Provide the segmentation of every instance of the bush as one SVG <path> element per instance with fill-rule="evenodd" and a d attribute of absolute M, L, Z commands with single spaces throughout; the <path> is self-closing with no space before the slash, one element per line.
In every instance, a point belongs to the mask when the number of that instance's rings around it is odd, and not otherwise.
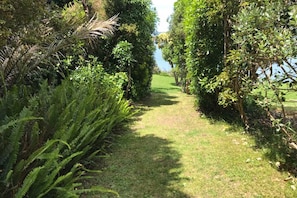
<path fill-rule="evenodd" d="M 84 166 L 84 161 L 89 160 L 103 147 L 105 138 L 109 136 L 114 129 L 125 123 L 131 115 L 131 110 L 127 101 L 122 98 L 123 93 L 120 84 L 125 81 L 121 74 L 114 76 L 109 75 L 104 72 L 101 66 L 95 65 L 96 61 L 92 60 L 85 63 L 90 66 L 78 69 L 72 74 L 70 79 L 64 80 L 61 85 L 55 88 L 49 88 L 46 82 L 41 86 L 41 90 L 33 97 L 28 96 L 27 104 L 20 100 L 23 106 L 22 110 L 14 115 L 2 116 L 0 131 L 1 150 L 0 155 L 0 178 L 1 182 L 0 187 L 1 197 L 57 197 L 61 196 L 66 197 L 77 197 L 83 193 L 100 191 L 101 192 L 113 192 L 97 186 L 90 189 L 82 189 L 82 184 L 81 180 L 85 178 L 88 171 Z M 7 92 L 7 96 L 14 95 L 19 92 Z M 5 104 L 3 97 L 0 104 Z"/>

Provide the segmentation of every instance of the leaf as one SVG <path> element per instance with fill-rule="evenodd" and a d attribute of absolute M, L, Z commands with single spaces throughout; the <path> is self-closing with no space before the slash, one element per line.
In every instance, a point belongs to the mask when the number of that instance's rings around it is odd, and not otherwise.
<path fill-rule="evenodd" d="M 70 149 L 69 143 L 68 145 L 67 142 L 60 140 L 49 140 L 44 146 L 37 150 L 33 153 L 30 156 L 24 163 L 23 168 L 25 169 L 33 162 L 40 157 L 41 157 L 42 154 L 46 152 L 45 151 L 55 144 L 55 143 L 59 142 L 65 145 Z"/>
<path fill-rule="evenodd" d="M 64 175 L 58 176 L 61 170 L 62 169 L 68 165 L 71 160 L 76 157 L 80 155 L 82 155 L 83 152 L 76 152 L 62 160 L 59 164 L 58 162 L 57 165 L 53 170 L 54 171 L 49 172 L 47 176 L 47 183 L 43 185 L 43 189 L 45 189 L 45 191 L 41 192 L 38 193 L 39 196 L 37 197 L 41 197 L 44 196 L 53 189 L 59 184 L 65 180 L 70 179 L 74 176 L 73 175 L 77 169 L 73 169 Z M 69 182 L 64 182 L 67 183 Z M 49 165 L 51 165 L 50 163 Z M 52 166 L 51 168 L 53 168 Z"/>
<path fill-rule="evenodd" d="M 23 184 L 21 188 L 19 188 L 15 196 L 15 198 L 23 198 L 26 194 L 32 185 L 35 181 L 38 176 L 39 172 L 45 167 L 39 167 L 35 168 L 28 174 L 23 182 Z"/>
<path fill-rule="evenodd" d="M 30 117 L 26 117 L 19 119 L 11 121 L 7 124 L 0 126 L 0 134 L 1 136 L 3 132 L 9 128 L 19 123 L 33 120 L 42 120 L 45 118 L 40 117 L 28 116 Z"/>

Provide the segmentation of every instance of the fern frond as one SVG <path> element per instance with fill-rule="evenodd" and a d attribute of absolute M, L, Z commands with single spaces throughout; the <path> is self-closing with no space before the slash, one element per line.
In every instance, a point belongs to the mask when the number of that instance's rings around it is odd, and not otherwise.
<path fill-rule="evenodd" d="M 22 118 L 15 120 L 13 120 L 8 123 L 4 125 L 0 126 L 0 134 L 1 136 L 3 132 L 4 134 L 4 131 L 11 127 L 16 125 L 16 124 L 29 121 L 36 120 L 43 120 L 43 118 L 42 117 L 38 117 L 30 116 L 28 117 Z"/>
<path fill-rule="evenodd" d="M 53 189 L 57 191 L 59 195 L 63 195 L 62 196 L 58 196 L 58 197 L 69 198 L 79 198 L 79 195 L 76 194 L 75 191 L 69 191 L 69 190 L 62 187 L 56 187 Z"/>
<path fill-rule="evenodd" d="M 51 147 L 56 143 L 58 142 L 64 144 L 62 145 L 66 145 L 70 150 L 70 147 L 68 143 L 64 141 L 56 139 L 55 140 L 51 140 L 47 141 L 45 145 L 37 150 L 33 153 L 30 156 L 27 160 L 25 160 L 23 167 L 23 169 L 25 169 L 32 163 L 37 159 L 40 158 L 42 158 L 42 155 Z"/>
<path fill-rule="evenodd" d="M 37 178 L 39 173 L 44 167 L 37 167 L 33 169 L 27 176 L 23 182 L 23 184 L 21 188 L 19 188 L 15 196 L 15 198 L 23 198 L 29 190 L 32 185 L 33 185 Z"/>
<path fill-rule="evenodd" d="M 53 183 L 50 187 L 46 189 L 46 191 L 38 195 L 38 198 L 44 197 L 47 193 L 54 189 L 57 185 L 63 181 L 73 177 L 73 173 L 72 172 L 68 172 L 67 174 L 60 176 L 57 178 L 56 182 Z"/>
<path fill-rule="evenodd" d="M 18 120 L 11 121 L 7 124 L 1 127 L 0 134 L 0 135 L 8 137 L 7 142 L 3 142 L 4 145 L 5 143 L 5 150 L 1 151 L 0 156 L 0 165 L 4 168 L 2 169 L 0 178 L 2 178 L 6 176 L 6 175 L 12 168 L 16 162 L 19 155 L 19 150 L 21 137 L 24 135 L 25 131 L 24 129 L 26 124 L 26 121 L 34 119 L 36 119 L 30 115 L 32 115 L 32 112 L 26 108 L 24 108 L 20 114 Z M 10 130 L 8 131 L 4 129 L 8 129 L 12 126 L 15 126 Z"/>
<path fill-rule="evenodd" d="M 37 196 L 40 197 L 45 196 L 45 195 L 56 187 L 61 183 L 63 182 L 67 183 L 70 182 L 66 180 L 72 180 L 77 169 L 70 171 L 64 175 L 58 176 L 59 172 L 60 174 L 61 169 L 65 168 L 65 166 L 69 164 L 73 158 L 74 158 L 82 154 L 82 152 L 77 152 L 67 157 L 59 163 L 58 162 L 56 167 L 52 167 L 53 169 L 46 177 L 46 184 L 42 185 L 42 189 L 44 189 L 44 191 L 38 193 L 34 192 L 39 195 Z"/>

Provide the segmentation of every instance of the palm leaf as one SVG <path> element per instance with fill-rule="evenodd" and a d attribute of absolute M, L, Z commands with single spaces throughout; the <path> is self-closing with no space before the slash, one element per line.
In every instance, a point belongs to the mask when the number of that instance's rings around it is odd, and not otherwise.
<path fill-rule="evenodd" d="M 2 79 L 1 78 L 3 84 L 2 86 L 6 85 L 8 87 L 12 86 L 15 83 L 31 70 L 34 65 L 34 61 L 37 57 L 36 56 L 39 49 L 40 48 L 36 45 L 30 46 L 32 45 L 24 45 L 20 43 L 19 42 L 17 47 L 11 47 L 7 46 L 2 50 L 0 52 L 0 72 Z M 4 87 L 0 87 L 2 90 L 3 88 Z"/>
<path fill-rule="evenodd" d="M 56 60 L 59 55 L 59 52 L 68 48 L 75 44 L 77 40 L 87 40 L 91 44 L 93 44 L 94 40 L 101 37 L 108 36 L 112 35 L 117 25 L 117 15 L 105 21 L 99 21 L 95 16 L 91 18 L 89 22 L 83 24 L 74 30 L 72 34 L 69 34 L 69 32 L 59 36 L 60 39 L 55 39 L 51 42 L 45 47 L 43 47 L 36 45 L 25 45 L 20 42 L 16 40 L 18 47 L 13 47 L 5 46 L 0 52 L 0 75 L 2 83 L 0 85 L 0 94 L 3 94 L 3 91 L 15 84 L 22 81 L 34 71 L 42 70 L 39 67 L 41 63 L 46 63 L 47 67 Z"/>
<path fill-rule="evenodd" d="M 93 42 L 95 38 L 96 39 L 103 36 L 111 36 L 115 30 L 115 28 L 118 24 L 117 23 L 118 19 L 118 15 L 116 15 L 105 21 L 98 21 L 94 15 L 90 20 L 90 21 L 82 25 L 77 28 L 73 35 L 78 38 L 84 40 L 88 40 L 91 42 Z"/>

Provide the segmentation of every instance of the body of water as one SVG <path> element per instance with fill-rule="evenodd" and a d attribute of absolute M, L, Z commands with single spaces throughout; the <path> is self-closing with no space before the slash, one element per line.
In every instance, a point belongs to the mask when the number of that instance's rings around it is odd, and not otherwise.
<path fill-rule="evenodd" d="M 163 59 L 161 50 L 156 46 L 156 49 L 154 55 L 157 65 L 160 69 L 162 71 L 170 71 L 171 69 L 171 67 L 169 63 Z"/>

